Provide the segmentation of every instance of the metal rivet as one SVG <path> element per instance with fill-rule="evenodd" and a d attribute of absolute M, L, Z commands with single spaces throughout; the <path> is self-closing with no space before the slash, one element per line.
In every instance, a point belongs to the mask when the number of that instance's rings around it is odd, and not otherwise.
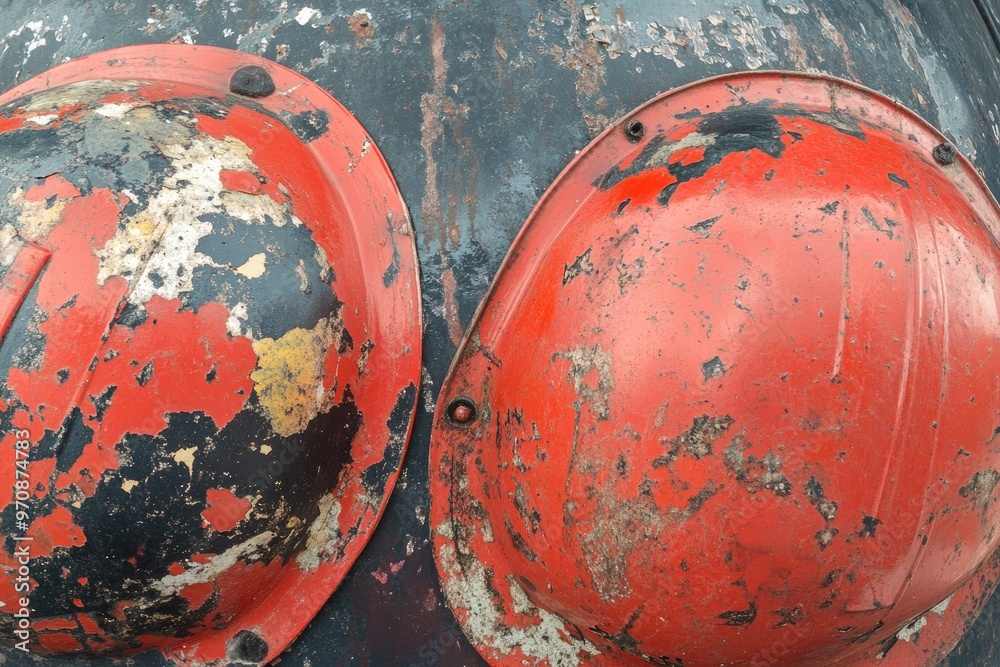
<path fill-rule="evenodd" d="M 955 162 L 957 155 L 956 149 L 949 143 L 945 142 L 938 145 L 933 149 L 932 154 L 937 163 L 943 165 L 950 165 Z"/>
<path fill-rule="evenodd" d="M 447 414 L 450 420 L 457 424 L 467 424 L 473 420 L 477 413 L 477 406 L 471 399 L 464 397 L 460 397 L 452 400 L 447 407 Z"/>
<path fill-rule="evenodd" d="M 269 651 L 269 646 L 265 639 L 255 632 L 248 630 L 241 630 L 227 642 L 227 660 L 234 663 L 258 665 L 264 661 Z"/>
<path fill-rule="evenodd" d="M 259 66 L 245 66 L 236 71 L 233 75 L 230 82 L 230 89 L 233 93 L 253 98 L 262 98 L 270 95 L 275 92 L 275 85 L 269 73 L 263 68 Z"/>
<path fill-rule="evenodd" d="M 636 143 L 644 136 L 644 125 L 639 121 L 634 119 L 627 122 L 624 129 L 626 136 L 630 142 Z"/>

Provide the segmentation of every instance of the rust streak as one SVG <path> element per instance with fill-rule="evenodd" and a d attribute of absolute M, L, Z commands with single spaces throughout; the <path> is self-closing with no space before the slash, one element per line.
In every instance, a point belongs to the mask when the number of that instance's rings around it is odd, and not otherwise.
<path fill-rule="evenodd" d="M 435 14 L 432 20 L 431 33 L 431 54 L 433 63 L 431 92 L 424 94 L 421 98 L 422 121 L 421 126 L 421 144 L 425 160 L 425 190 L 421 205 L 422 221 L 426 227 L 436 227 L 441 249 L 445 248 L 447 243 L 446 232 L 438 188 L 438 168 L 433 149 L 434 145 L 443 133 L 442 118 L 448 66 L 444 58 L 445 35 L 438 16 Z"/>
<path fill-rule="evenodd" d="M 442 277 L 444 296 L 444 317 L 448 326 L 449 336 L 451 341 L 455 347 L 459 346 L 462 340 L 463 331 L 459 316 L 456 295 L 457 284 L 452 270 L 449 268 L 443 272 Z"/>

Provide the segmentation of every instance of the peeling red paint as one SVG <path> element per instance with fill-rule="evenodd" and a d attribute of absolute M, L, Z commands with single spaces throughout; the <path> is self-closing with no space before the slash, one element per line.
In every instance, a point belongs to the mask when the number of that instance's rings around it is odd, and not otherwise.
<path fill-rule="evenodd" d="M 787 664 L 854 664 L 875 658 L 908 623 L 952 595 L 961 612 L 949 611 L 925 643 L 899 648 L 889 664 L 932 664 L 950 649 L 995 584 L 1000 454 L 995 441 L 1000 310 L 992 287 L 1000 277 L 1000 209 L 968 162 L 942 169 L 930 154 L 945 139 L 919 118 L 871 92 L 823 77 L 753 74 L 722 77 L 669 93 L 628 116 L 646 128 L 639 142 L 615 126 L 580 154 L 544 196 L 518 237 L 464 342 L 438 402 L 431 456 L 432 528 L 443 587 L 464 631 L 491 665 L 757 664 L 781 640 Z M 463 425 L 448 418 L 449 405 L 458 398 L 475 402 L 477 418 Z"/>
<path fill-rule="evenodd" d="M 32 551 L 33 556 L 40 557 L 51 556 L 54 549 L 59 548 L 66 548 L 82 546 L 86 541 L 86 537 L 80 527 L 74 524 L 72 516 L 66 507 L 57 504 L 50 514 L 36 518 L 26 532 L 26 536 L 33 538 Z"/>
<path fill-rule="evenodd" d="M 284 338 L 279 315 L 258 312 L 259 303 L 223 303 L 232 285 L 247 290 L 277 267 L 288 249 L 263 242 L 263 258 L 213 265 L 217 276 L 241 276 L 225 288 L 199 287 L 212 297 L 202 303 L 160 295 L 157 281 L 190 280 L 194 265 L 170 266 L 177 276 L 146 272 L 151 253 L 173 251 L 190 239 L 166 237 L 173 194 L 134 188 L 84 187 L 63 171 L 9 193 L 13 205 L 29 211 L 15 226 L 28 251 L 0 279 L 0 312 L 6 332 L 18 315 L 30 314 L 39 349 L 9 370 L 1 407 L 15 427 L 27 430 L 31 446 L 31 495 L 54 505 L 29 528 L 38 571 L 59 558 L 66 607 L 59 616 L 33 618 L 40 635 L 31 648 L 40 652 L 102 651 L 112 654 L 155 647 L 179 665 L 240 661 L 231 644 L 242 631 L 252 632 L 273 660 L 304 627 L 336 588 L 366 541 L 396 480 L 412 421 L 420 373 L 420 300 L 412 233 L 405 207 L 384 161 L 366 133 L 343 107 L 299 75 L 248 55 L 203 47 L 164 45 L 129 48 L 72 61 L 1 96 L 0 105 L 72 82 L 121 79 L 124 91 L 102 92 L 92 100 L 67 103 L 31 122 L 16 109 L 0 121 L 0 138 L 25 126 L 40 132 L 67 131 L 84 117 L 112 127 L 134 109 L 141 119 L 172 112 L 195 139 L 190 145 L 156 145 L 159 156 L 220 145 L 249 167 L 220 170 L 205 182 L 240 215 L 280 211 L 274 228 L 300 229 L 311 244 L 294 270 L 293 291 L 331 309 L 303 327 L 289 326 L 280 356 L 263 359 L 257 350 Z M 88 503 L 114 497 L 113 519 L 127 535 L 144 517 L 125 518 L 122 508 L 145 506 L 164 483 L 176 484 L 177 509 L 205 520 L 193 536 L 220 547 L 175 556 L 158 533 L 130 539 L 112 565 L 125 573 L 117 588 L 99 568 L 80 576 L 72 555 L 110 538 L 103 526 L 89 524 Z M 222 443 L 225 430 L 280 417 L 263 394 L 289 388 L 288 400 L 315 371 L 319 377 L 306 393 L 320 414 L 346 414 L 339 429 L 306 419 L 297 433 L 247 433 Z M 230 93 L 230 77 L 248 63 L 265 67 L 280 93 L 245 105 Z M 251 514 L 251 507 L 286 492 L 290 474 L 327 484 L 290 497 L 297 502 Z M 345 451 L 323 452 L 322 472 L 295 470 L 316 459 L 312 448 L 332 446 Z M 162 568 L 143 594 L 125 593 L 151 567 Z M 191 440 L 162 442 L 180 422 L 190 423 Z M 320 346 L 316 359 L 300 360 L 295 341 Z M 0 450 L 13 459 L 17 438 L 0 433 Z M 150 455 L 161 457 L 141 475 L 125 475 Z M 10 504 L 11 470 L 0 485 L 0 501 Z M 0 553 L 0 567 L 10 574 L 18 564 L 8 553 Z M 183 602 L 165 612 L 152 608 L 173 595 Z M 31 581 L 31 594 L 42 595 L 52 581 Z M 5 613 L 16 605 L 12 591 L 1 590 Z M 154 506 L 157 520 L 173 512 L 168 502 Z M 143 279 L 154 287 L 139 300 L 136 289 Z M 29 312 L 21 304 L 37 278 Z M 224 108 L 225 120 L 200 110 Z M 144 206 L 158 214 L 136 221 Z M 250 335 L 250 325 L 275 334 Z M 343 458 L 342 471 L 325 462 Z M 178 157 L 171 170 L 186 168 Z"/>
<path fill-rule="evenodd" d="M 224 532 L 232 530 L 245 516 L 250 509 L 251 504 L 247 499 L 238 497 L 231 491 L 227 489 L 209 489 L 207 496 L 208 508 L 202 512 L 202 516 L 210 527 L 215 531 Z"/>

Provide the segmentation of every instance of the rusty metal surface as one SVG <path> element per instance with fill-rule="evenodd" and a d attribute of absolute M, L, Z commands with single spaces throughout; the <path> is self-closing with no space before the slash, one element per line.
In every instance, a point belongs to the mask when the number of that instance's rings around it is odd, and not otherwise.
<path fill-rule="evenodd" d="M 510 3 L 468 2 L 375 3 L 259 1 L 96 2 L 8 0 L 0 5 L 0 88 L 6 89 L 69 58 L 120 45 L 175 41 L 224 46 L 264 55 L 308 76 L 335 95 L 362 122 L 389 161 L 413 216 L 418 238 L 427 321 L 422 403 L 403 474 L 380 527 L 344 584 L 280 664 L 293 665 L 482 665 L 443 604 L 431 555 L 427 517 L 427 455 L 434 398 L 466 326 L 513 239 L 540 194 L 591 138 L 631 109 L 665 90 L 712 75 L 761 68 L 814 70 L 854 80 L 897 99 L 940 128 L 970 157 L 995 192 L 1000 190 L 996 91 L 1000 85 L 993 45 L 974 3 L 906 0 L 714 0 L 668 4 L 641 0 L 606 4 L 520 0 Z M 988 615 L 957 650 L 953 664 L 985 664 L 996 631 Z M 7 664 L 32 664 L 20 656 L 8 656 Z"/>

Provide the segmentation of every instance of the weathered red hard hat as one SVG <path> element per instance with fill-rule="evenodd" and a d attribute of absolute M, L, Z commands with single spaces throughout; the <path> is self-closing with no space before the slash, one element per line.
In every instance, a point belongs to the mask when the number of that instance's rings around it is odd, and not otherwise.
<path fill-rule="evenodd" d="M 431 455 L 432 524 L 437 563 L 448 600 L 467 636 L 494 666 L 936 664 L 980 609 L 997 579 L 1000 461 L 999 209 L 974 169 L 927 123 L 876 93 L 830 78 L 764 72 L 708 80 L 654 99 L 589 145 L 549 189 L 515 242 L 441 390 Z"/>
<path fill-rule="evenodd" d="M 274 659 L 303 628 L 335 589 L 367 540 L 397 477 L 414 410 L 420 371 L 420 301 L 413 240 L 407 212 L 384 160 L 359 123 L 331 97 L 300 75 L 259 58 L 214 48 L 162 45 L 118 49 L 69 62 L 0 96 L 0 412 L 0 522 L 5 538 L 0 554 L 0 635 L 5 643 L 37 653 L 116 653 L 155 649 L 182 664 L 257 664 Z"/>

